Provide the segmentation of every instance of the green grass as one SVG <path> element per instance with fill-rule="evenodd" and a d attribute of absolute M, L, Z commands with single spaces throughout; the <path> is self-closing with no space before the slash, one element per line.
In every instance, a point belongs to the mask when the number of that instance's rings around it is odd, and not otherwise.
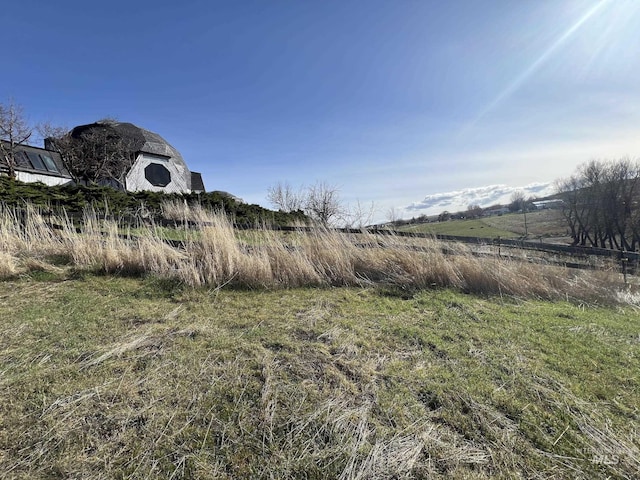
<path fill-rule="evenodd" d="M 566 221 L 562 216 L 562 211 L 551 209 L 537 211 L 527 212 L 527 231 L 530 236 L 539 237 L 567 237 L 567 225 Z M 521 213 L 514 213 L 490 217 L 483 219 L 488 225 L 513 232 L 519 235 L 524 235 L 524 215 Z"/>
<path fill-rule="evenodd" d="M 462 236 L 470 236 L 486 238 L 496 238 L 499 236 L 503 238 L 516 238 L 520 236 L 517 233 L 489 225 L 484 219 L 473 219 L 471 220 L 451 220 L 443 222 L 437 222 L 410 226 L 405 229 L 408 231 L 422 233 Z"/>
<path fill-rule="evenodd" d="M 633 307 L 604 308 L 587 305 L 478 297 L 443 289 L 413 293 L 391 288 L 346 288 L 261 290 L 189 289 L 167 280 L 69 274 L 63 270 L 0 283 L 0 478 L 517 478 L 634 478 L 640 467 L 639 314 Z"/>
<path fill-rule="evenodd" d="M 484 238 L 519 238 L 525 235 L 524 216 L 521 212 L 477 219 L 465 220 L 453 220 L 408 226 L 405 230 L 426 233 L 462 236 L 472 236 Z M 567 229 L 566 224 L 559 210 L 542 210 L 527 213 L 527 232 L 529 237 L 558 237 L 563 238 L 567 236 Z"/>
<path fill-rule="evenodd" d="M 123 235 L 141 236 L 148 235 L 150 231 L 160 239 L 165 240 L 178 241 L 197 240 L 199 237 L 199 233 L 195 229 L 166 227 L 157 226 L 153 227 L 143 226 L 145 227 L 127 228 L 120 228 L 119 233 Z"/>

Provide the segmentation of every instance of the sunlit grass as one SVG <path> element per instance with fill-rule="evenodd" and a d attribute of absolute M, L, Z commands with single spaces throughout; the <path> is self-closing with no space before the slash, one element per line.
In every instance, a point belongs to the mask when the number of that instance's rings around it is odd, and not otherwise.
<path fill-rule="evenodd" d="M 196 289 L 164 280 L 87 275 L 74 279 L 59 271 L 48 276 L 0 282 L 0 316 L 3 334 L 0 338 L 0 477 L 5 478 L 449 478 L 633 478 L 640 466 L 638 430 L 640 395 L 637 381 L 639 316 L 635 310 L 480 297 L 444 290 L 409 293 L 397 289 L 355 288 L 266 290 Z"/>
<path fill-rule="evenodd" d="M 247 231 L 237 231 L 228 217 L 220 213 L 198 213 L 201 222 L 181 230 L 181 241 L 167 244 L 165 230 L 152 225 L 133 231 L 115 222 L 100 220 L 89 210 L 79 231 L 64 215 L 55 220 L 63 229 L 55 229 L 31 208 L 18 220 L 16 212 L 6 209 L 0 212 L 0 223 L 3 227 L 0 242 L 4 254 L 0 261 L 0 273 L 5 278 L 45 269 L 43 265 L 56 262 L 77 270 L 139 276 L 150 275 L 196 287 L 280 288 L 378 285 L 411 291 L 439 287 L 450 287 L 469 292 L 526 298 L 563 299 L 593 302 L 617 302 L 623 285 L 616 271 L 592 272 L 532 264 L 513 258 L 478 258 L 464 245 L 444 244 L 428 238 L 405 238 L 393 235 L 378 236 L 367 233 L 345 234 L 321 228 L 283 233 L 263 228 Z"/>
<path fill-rule="evenodd" d="M 452 220 L 441 222 L 435 222 L 409 226 L 405 229 L 410 232 L 462 236 L 469 236 L 485 238 L 495 238 L 499 237 L 506 238 L 519 238 L 518 233 L 489 225 L 484 219 L 471 219 L 469 220 Z"/>
<path fill-rule="evenodd" d="M 541 210 L 527 212 L 527 225 L 525 230 L 524 213 L 515 213 L 486 217 L 478 219 L 451 220 L 443 222 L 436 222 L 405 226 L 403 230 L 421 233 L 488 238 L 495 238 L 499 237 L 507 239 L 524 237 L 526 233 L 529 238 L 567 237 L 567 225 L 559 210 Z"/>
<path fill-rule="evenodd" d="M 226 215 L 210 212 L 184 231 L 179 244 L 168 244 L 163 230 L 152 225 L 135 231 L 87 212 L 79 232 L 63 214 L 54 220 L 62 229 L 53 228 L 32 208 L 24 214 L 4 209 L 0 214 L 0 366 L 0 478 L 515 478 L 632 478 L 640 466 L 638 434 L 638 292 L 622 284 L 616 272 L 589 272 L 537 265 L 511 259 L 477 258 L 463 245 L 444 245 L 433 240 L 364 234 L 343 234 L 324 229 L 275 232 L 265 228 L 238 232 Z"/>

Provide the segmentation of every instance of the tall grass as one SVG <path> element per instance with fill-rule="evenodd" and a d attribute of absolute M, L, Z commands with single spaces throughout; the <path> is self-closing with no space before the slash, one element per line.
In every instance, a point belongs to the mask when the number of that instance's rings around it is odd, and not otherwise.
<path fill-rule="evenodd" d="M 251 231 L 237 232 L 226 215 L 201 209 L 180 212 L 178 204 L 164 207 L 174 217 L 196 221 L 196 228 L 184 229 L 181 245 L 171 245 L 163 239 L 161 229 L 151 226 L 136 230 L 137 235 L 115 221 L 100 220 L 93 211 L 87 211 L 79 229 L 64 215 L 46 223 L 39 211 L 29 207 L 20 212 L 7 208 L 0 209 L 0 277 L 8 277 L 29 271 L 33 259 L 43 262 L 65 259 L 74 267 L 128 275 L 149 275 L 178 280 L 188 285 L 218 287 L 225 285 L 254 288 L 287 288 L 305 286 L 353 286 L 380 285 L 403 289 L 450 287 L 469 292 L 546 299 L 563 298 L 597 301 L 620 298 L 611 286 L 620 283 L 617 273 L 577 271 L 559 267 L 536 265 L 516 259 L 478 258 L 464 245 L 445 245 L 433 239 L 410 239 L 389 235 L 380 237 L 369 233 L 345 234 L 322 228 L 283 233 L 261 228 Z M 55 230 L 50 223 L 62 225 Z"/>

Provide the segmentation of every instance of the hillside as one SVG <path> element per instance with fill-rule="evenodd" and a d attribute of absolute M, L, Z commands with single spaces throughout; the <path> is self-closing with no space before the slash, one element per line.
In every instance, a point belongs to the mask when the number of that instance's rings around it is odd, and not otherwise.
<path fill-rule="evenodd" d="M 448 235 L 469 236 L 488 238 L 495 238 L 499 236 L 503 238 L 522 238 L 525 234 L 524 214 L 520 213 L 512 213 L 475 219 L 453 220 L 404 226 L 403 230 L 416 232 Z M 567 237 L 567 227 L 560 210 L 548 210 L 527 212 L 527 230 L 528 238 L 533 239 L 538 238 L 569 242 L 571 238 Z"/>

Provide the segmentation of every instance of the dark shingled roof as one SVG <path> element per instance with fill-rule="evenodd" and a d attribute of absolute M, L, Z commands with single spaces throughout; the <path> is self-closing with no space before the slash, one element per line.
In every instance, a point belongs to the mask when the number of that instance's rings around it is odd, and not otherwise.
<path fill-rule="evenodd" d="M 205 189 L 201 173 L 195 172 L 191 172 L 191 191 L 195 193 L 204 193 Z"/>
<path fill-rule="evenodd" d="M 188 170 L 188 169 L 180 153 L 163 138 L 159 135 L 130 123 L 113 121 L 99 121 L 92 124 L 78 126 L 72 129 L 71 136 L 77 138 L 84 132 L 96 129 L 105 129 L 109 130 L 119 137 L 129 142 L 131 146 L 132 153 L 143 152 L 172 158 L 178 163 Z"/>
<path fill-rule="evenodd" d="M 63 163 L 60 154 L 57 152 L 28 145 L 17 145 L 14 147 L 16 164 L 16 170 L 20 171 L 57 177 L 71 179 L 71 176 Z M 52 160 L 57 171 L 50 171 L 41 157 L 45 156 Z M 8 170 L 5 159 L 0 156 L 0 171 L 4 172 Z M 29 155 L 35 156 L 40 159 L 37 165 L 34 165 L 33 156 L 30 160 Z M 8 142 L 2 141 L 7 146 Z"/>
<path fill-rule="evenodd" d="M 190 171 L 179 152 L 159 135 L 130 123 L 108 120 L 104 120 L 89 124 L 75 127 L 71 132 L 71 137 L 78 138 L 86 132 L 90 133 L 94 131 L 105 133 L 109 137 L 118 138 L 124 140 L 127 148 L 133 154 L 149 154 L 149 156 L 159 156 L 177 165 L 178 171 L 183 172 L 186 178 L 184 178 L 185 188 L 193 192 L 205 192 L 205 187 L 200 173 Z"/>

